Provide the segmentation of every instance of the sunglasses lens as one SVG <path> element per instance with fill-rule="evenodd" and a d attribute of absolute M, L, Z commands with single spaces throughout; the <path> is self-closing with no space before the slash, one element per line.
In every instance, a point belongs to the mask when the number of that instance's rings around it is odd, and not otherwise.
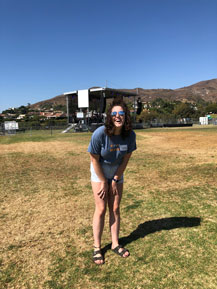
<path fill-rule="evenodd" d="M 118 111 L 120 112 L 113 111 L 112 113 L 111 111 L 111 116 L 116 116 L 118 113 L 120 117 L 121 116 L 125 115 L 125 112 L 123 111 Z"/>
<path fill-rule="evenodd" d="M 125 115 L 125 112 L 123 111 L 119 111 L 119 115 L 121 116 Z"/>

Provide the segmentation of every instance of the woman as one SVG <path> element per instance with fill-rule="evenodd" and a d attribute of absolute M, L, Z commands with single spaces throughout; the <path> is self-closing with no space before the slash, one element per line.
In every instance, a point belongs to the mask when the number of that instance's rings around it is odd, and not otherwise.
<path fill-rule="evenodd" d="M 121 200 L 123 188 L 123 173 L 125 170 L 132 153 L 136 148 L 136 136 L 132 129 L 129 110 L 126 104 L 121 99 L 115 99 L 111 104 L 108 110 L 105 126 L 102 126 L 95 130 L 92 136 L 88 149 L 91 160 L 91 181 L 95 202 L 95 210 L 93 220 L 93 227 L 94 247 L 93 260 L 97 265 L 104 264 L 104 259 L 101 250 L 101 239 L 104 226 L 104 222 L 107 204 L 109 209 L 109 222 L 111 234 L 112 245 L 111 249 L 120 256 L 124 258 L 128 257 L 130 254 L 128 250 L 120 246 L 118 242 L 120 225 L 120 212 L 119 208 Z"/>

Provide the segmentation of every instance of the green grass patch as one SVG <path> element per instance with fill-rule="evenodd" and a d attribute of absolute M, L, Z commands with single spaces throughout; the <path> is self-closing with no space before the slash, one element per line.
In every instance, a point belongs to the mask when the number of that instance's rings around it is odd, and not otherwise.
<path fill-rule="evenodd" d="M 14 285 L 16 288 L 16 281 L 18 277 L 19 277 L 21 273 L 21 269 L 19 268 L 18 264 L 14 262 L 9 262 L 11 263 L 4 264 L 3 260 L 0 259 L 0 288 L 4 289 L 8 288 L 12 288 Z"/>
<path fill-rule="evenodd" d="M 79 143 L 83 143 L 86 140 L 90 138 L 91 134 L 92 133 L 64 133 L 63 134 L 61 130 L 53 130 L 52 132 L 49 130 L 29 130 L 24 133 L 20 133 L 12 135 L 10 135 L 0 136 L 0 144 L 11 144 L 23 142 L 47 142 L 56 140 L 67 141 L 72 141 L 76 139 Z"/>

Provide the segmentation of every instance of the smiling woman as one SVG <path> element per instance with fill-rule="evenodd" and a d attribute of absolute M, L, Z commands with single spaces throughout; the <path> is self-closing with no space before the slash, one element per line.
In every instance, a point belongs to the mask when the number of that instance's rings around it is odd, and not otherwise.
<path fill-rule="evenodd" d="M 132 128 L 130 114 L 129 110 L 126 104 L 122 100 L 118 99 L 114 100 L 108 110 L 107 115 L 105 127 L 106 127 L 106 133 L 109 137 L 117 133 L 118 134 L 120 133 L 123 138 L 129 136 L 132 130 Z M 119 128 L 121 127 L 122 129 Z"/>
<path fill-rule="evenodd" d="M 91 177 L 92 189 L 94 194 L 95 204 L 95 211 L 93 219 L 93 225 L 94 247 L 93 260 L 96 264 L 100 265 L 104 263 L 104 258 L 101 249 L 101 239 L 104 226 L 104 222 L 107 205 L 108 203 L 109 213 L 109 219 L 112 243 L 112 249 L 115 253 L 124 258 L 128 257 L 130 254 L 127 249 L 123 248 L 119 244 L 120 214 L 119 208 L 123 190 L 123 174 L 133 151 L 136 150 L 136 138 L 135 134 L 132 130 L 129 111 L 126 104 L 121 99 L 115 99 L 110 106 L 107 113 L 107 117 L 105 126 L 100 126 L 93 134 L 88 149 L 91 160 Z"/>
<path fill-rule="evenodd" d="M 114 133 L 115 135 L 119 135 L 121 132 L 122 128 L 124 124 L 125 118 L 125 112 L 121 109 L 124 109 L 120 106 L 115 106 L 112 108 L 111 117 L 112 115 L 112 119 L 114 126 Z"/>

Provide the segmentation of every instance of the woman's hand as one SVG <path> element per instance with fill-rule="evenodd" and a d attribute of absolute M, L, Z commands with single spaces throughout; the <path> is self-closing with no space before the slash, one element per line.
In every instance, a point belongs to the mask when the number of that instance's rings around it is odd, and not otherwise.
<path fill-rule="evenodd" d="M 118 195 L 119 194 L 118 189 L 117 182 L 113 181 L 112 182 L 110 188 L 110 192 L 114 195 Z"/>
<path fill-rule="evenodd" d="M 99 190 L 98 194 L 100 198 L 104 200 L 108 191 L 108 183 L 106 182 L 101 182 L 100 190 Z"/>

